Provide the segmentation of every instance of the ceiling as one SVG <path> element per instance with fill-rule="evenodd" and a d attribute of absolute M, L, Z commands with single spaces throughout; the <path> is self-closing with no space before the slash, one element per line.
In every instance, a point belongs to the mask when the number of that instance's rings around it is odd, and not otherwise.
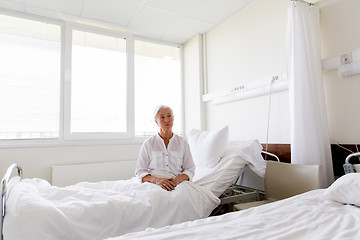
<path fill-rule="evenodd" d="M 178 43 L 182 43 L 199 33 L 204 33 L 208 31 L 218 24 L 222 22 L 240 9 L 246 6 L 251 0 L 0 0 L 0 7 L 7 9 L 74 22 L 79 22 L 94 25 L 105 24 L 108 26 L 130 32 L 135 35 L 152 39 Z"/>

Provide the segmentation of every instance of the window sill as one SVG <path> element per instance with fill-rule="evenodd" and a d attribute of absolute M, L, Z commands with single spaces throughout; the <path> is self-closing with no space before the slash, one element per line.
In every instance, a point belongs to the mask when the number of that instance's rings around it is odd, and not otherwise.
<path fill-rule="evenodd" d="M 100 140 L 73 140 L 51 139 L 35 139 L 13 140 L 0 140 L 0 149 L 11 148 L 16 148 L 49 147 L 53 147 L 76 146 L 90 146 L 113 145 L 133 145 L 142 144 L 144 140 L 148 139 L 151 136 L 145 136 L 143 137 L 138 137 L 126 139 L 122 139 Z"/>

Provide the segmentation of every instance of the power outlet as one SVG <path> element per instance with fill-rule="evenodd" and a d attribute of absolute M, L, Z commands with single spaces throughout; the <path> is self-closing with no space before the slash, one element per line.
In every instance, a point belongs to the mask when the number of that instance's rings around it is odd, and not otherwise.
<path fill-rule="evenodd" d="M 274 82 L 280 80 L 280 77 L 277 75 L 272 77 L 272 82 Z"/>
<path fill-rule="evenodd" d="M 347 64 L 352 62 L 352 55 L 351 53 L 347 53 L 342 55 L 341 56 L 341 63 L 344 64 L 342 65 Z"/>
<path fill-rule="evenodd" d="M 245 90 L 246 90 L 246 84 L 242 84 L 242 85 L 237 86 L 231 89 L 230 92 L 233 93 L 239 92 Z"/>

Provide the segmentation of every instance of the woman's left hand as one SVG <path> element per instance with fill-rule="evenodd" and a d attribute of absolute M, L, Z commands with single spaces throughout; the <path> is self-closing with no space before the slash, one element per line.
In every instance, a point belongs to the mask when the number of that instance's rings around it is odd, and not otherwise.
<path fill-rule="evenodd" d="M 172 179 L 171 181 L 174 182 L 174 183 L 176 186 L 180 184 L 180 183 L 184 181 L 188 181 L 189 179 L 188 175 L 184 174 L 180 175 Z"/>

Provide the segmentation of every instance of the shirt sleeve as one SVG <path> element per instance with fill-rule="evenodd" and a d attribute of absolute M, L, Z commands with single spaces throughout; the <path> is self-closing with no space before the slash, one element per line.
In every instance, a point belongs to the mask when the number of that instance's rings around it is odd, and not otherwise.
<path fill-rule="evenodd" d="M 183 173 L 187 175 L 188 175 L 190 181 L 192 180 L 195 174 L 195 165 L 193 161 L 192 155 L 190 149 L 190 147 L 187 141 L 185 139 L 184 144 L 184 150 L 183 165 L 183 169 L 184 169 Z"/>
<path fill-rule="evenodd" d="M 137 161 L 135 172 L 135 176 L 141 181 L 142 181 L 142 178 L 150 174 L 149 171 L 150 158 L 148 148 L 147 141 L 145 141 L 140 149 Z"/>

